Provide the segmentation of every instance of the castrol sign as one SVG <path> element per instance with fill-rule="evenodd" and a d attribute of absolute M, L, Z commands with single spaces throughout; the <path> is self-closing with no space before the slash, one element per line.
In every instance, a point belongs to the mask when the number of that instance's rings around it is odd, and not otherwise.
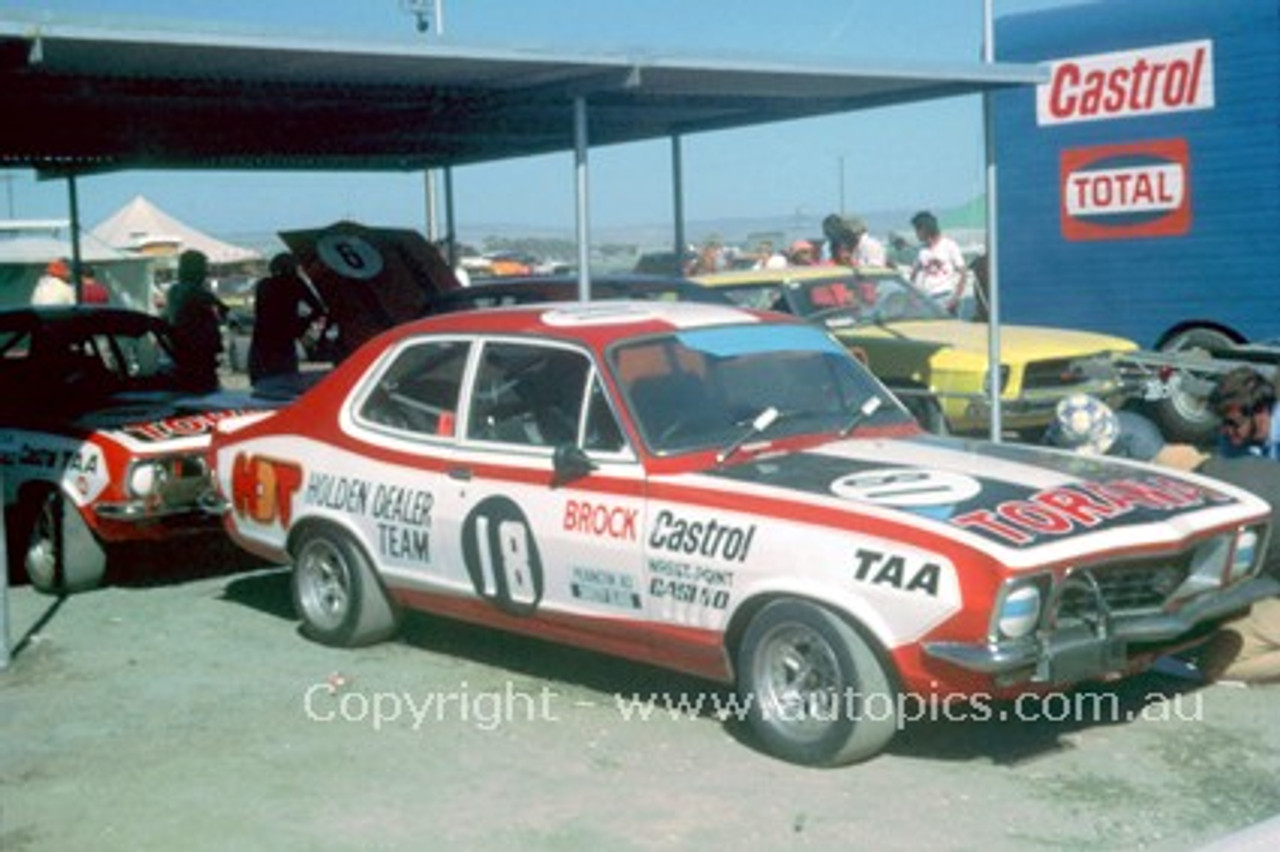
<path fill-rule="evenodd" d="M 1212 43 L 1209 39 L 1073 58 L 1052 62 L 1050 81 L 1037 87 L 1037 124 L 1041 126 L 1142 116 L 1212 108 L 1214 104 L 1214 84 Z"/>
<path fill-rule="evenodd" d="M 1060 163 L 1062 236 L 1069 241 L 1080 241 L 1143 237 L 1177 236 L 1187 233 L 1191 224 L 1189 147 L 1184 139 L 1165 139 L 1123 144 L 1063 150 Z"/>

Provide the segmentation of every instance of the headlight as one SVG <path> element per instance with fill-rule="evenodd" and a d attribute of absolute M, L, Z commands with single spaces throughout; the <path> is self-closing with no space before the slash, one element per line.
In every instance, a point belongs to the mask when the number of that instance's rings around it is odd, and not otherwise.
<path fill-rule="evenodd" d="M 130 496 L 137 499 L 146 499 L 158 492 L 168 478 L 168 472 L 162 464 L 152 461 L 137 462 L 131 469 L 127 478 L 127 486 Z"/>
<path fill-rule="evenodd" d="M 1228 582 L 1233 582 L 1246 576 L 1251 572 L 1259 554 L 1260 535 L 1257 528 L 1247 528 L 1240 531 L 1236 539 L 1236 544 L 1232 557 L 1228 578 Z"/>
<path fill-rule="evenodd" d="M 1040 620 L 1043 596 L 1039 586 L 1031 582 L 1006 587 L 998 605 L 994 620 L 997 641 L 1006 638 L 1021 638 L 1031 634 L 1037 626 Z"/>

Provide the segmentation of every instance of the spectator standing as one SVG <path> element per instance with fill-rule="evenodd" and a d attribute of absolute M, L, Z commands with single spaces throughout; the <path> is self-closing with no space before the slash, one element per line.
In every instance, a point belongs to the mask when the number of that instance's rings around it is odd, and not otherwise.
<path fill-rule="evenodd" d="M 82 299 L 84 304 L 108 304 L 110 300 L 109 290 L 97 279 L 94 268 L 85 266 L 82 271 Z"/>
<path fill-rule="evenodd" d="M 183 386 L 192 391 L 201 393 L 216 391 L 220 385 L 217 373 L 219 355 L 222 350 L 221 321 L 226 313 L 226 306 L 207 288 L 208 261 L 206 255 L 197 250 L 186 250 L 179 256 L 177 280 L 167 293 L 166 316 L 172 330 L 178 379 Z"/>
<path fill-rule="evenodd" d="M 1277 399 L 1275 383 L 1250 366 L 1240 366 L 1229 371 L 1221 376 L 1210 393 L 1208 400 L 1209 407 L 1220 419 L 1217 454 L 1229 458 L 1250 455 L 1280 461 L 1280 404 Z"/>
<path fill-rule="evenodd" d="M 797 239 L 791 243 L 788 253 L 788 264 L 794 266 L 810 266 L 815 264 L 816 253 L 812 241 L 805 239 Z"/>
<path fill-rule="evenodd" d="M 710 274 L 720 271 L 723 267 L 724 262 L 723 253 L 723 243 L 717 235 L 711 235 L 703 244 L 701 249 L 688 268 L 687 275 L 697 275 Z"/>
<path fill-rule="evenodd" d="M 912 283 L 936 300 L 952 315 L 956 315 L 965 293 L 966 279 L 966 263 L 957 242 L 942 234 L 936 218 L 931 212 L 920 211 L 910 219 L 921 246 L 911 270 Z"/>
<path fill-rule="evenodd" d="M 887 255 L 883 244 L 867 233 L 867 227 L 864 221 L 857 217 L 843 217 L 837 214 L 831 214 L 824 219 L 823 224 L 824 235 L 828 238 L 831 261 L 835 264 L 855 267 L 864 266 L 883 267 L 887 265 Z"/>
<path fill-rule="evenodd" d="M 320 299 L 299 273 L 297 259 L 285 251 L 273 257 L 269 265 L 269 275 L 255 284 L 254 321 L 248 364 L 250 379 L 255 385 L 264 380 L 277 377 L 293 377 L 299 374 L 298 341 L 310 332 L 322 333 L 327 314 Z"/>
<path fill-rule="evenodd" d="M 48 263 L 44 273 L 38 280 L 31 297 L 31 305 L 36 306 L 69 305 L 77 304 L 75 288 L 69 283 L 70 271 L 67 262 L 61 259 L 56 259 Z"/>

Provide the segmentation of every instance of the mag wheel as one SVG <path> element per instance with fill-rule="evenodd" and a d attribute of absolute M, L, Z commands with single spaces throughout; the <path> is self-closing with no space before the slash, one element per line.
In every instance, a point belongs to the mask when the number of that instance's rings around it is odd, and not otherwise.
<path fill-rule="evenodd" d="M 738 657 L 739 692 L 752 729 L 769 752 L 785 760 L 805 765 L 832 766 L 868 759 L 884 749 L 898 729 L 897 692 L 876 651 L 855 627 L 824 607 L 800 600 L 779 600 L 768 605 L 753 618 L 740 645 Z"/>
<path fill-rule="evenodd" d="M 294 549 L 292 587 L 295 608 L 303 623 L 304 633 L 326 645 L 351 646 L 370 644 L 390 637 L 398 629 L 399 615 L 364 552 L 345 532 L 329 528 L 316 528 L 304 534 Z"/>

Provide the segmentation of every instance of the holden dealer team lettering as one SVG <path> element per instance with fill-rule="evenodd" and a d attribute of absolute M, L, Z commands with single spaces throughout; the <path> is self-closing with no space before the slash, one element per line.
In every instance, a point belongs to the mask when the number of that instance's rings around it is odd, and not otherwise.
<path fill-rule="evenodd" d="M 278 521 L 287 529 L 294 514 L 294 498 L 300 493 L 303 504 L 370 518 L 375 522 L 379 552 L 387 558 L 427 563 L 431 558 L 430 535 L 435 495 L 426 490 L 321 472 L 306 475 L 296 463 L 259 456 L 240 456 L 235 459 L 232 477 L 233 509 L 241 516 L 263 523 Z"/>

